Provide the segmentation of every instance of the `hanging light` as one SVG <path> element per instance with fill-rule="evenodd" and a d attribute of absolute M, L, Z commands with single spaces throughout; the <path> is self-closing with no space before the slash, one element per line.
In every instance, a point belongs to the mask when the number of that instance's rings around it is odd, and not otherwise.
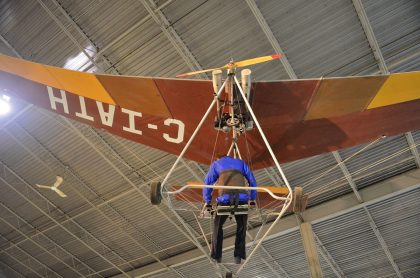
<path fill-rule="evenodd" d="M 11 98 L 6 95 L 2 95 L 0 98 L 0 115 L 3 115 L 8 113 L 9 111 L 10 113 L 10 103 L 9 105 L 10 99 Z"/>

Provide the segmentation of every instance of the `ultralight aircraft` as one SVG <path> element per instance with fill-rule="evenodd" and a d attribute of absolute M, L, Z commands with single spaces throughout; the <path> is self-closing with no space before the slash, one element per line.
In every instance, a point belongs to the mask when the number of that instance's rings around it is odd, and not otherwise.
<path fill-rule="evenodd" d="M 73 71 L 0 55 L 0 91 L 11 98 L 19 98 L 37 106 L 122 137 L 179 156 L 163 181 L 151 183 L 151 203 L 158 206 L 163 198 L 169 207 L 176 210 L 175 200 L 192 204 L 202 202 L 200 190 L 209 186 L 196 181 L 185 185 L 168 184 L 169 177 L 182 158 L 208 165 L 215 159 L 215 153 L 226 153 L 247 161 L 254 170 L 274 166 L 279 172 L 286 187 L 257 186 L 254 190 L 260 191 L 257 208 L 253 213 L 248 206 L 220 206 L 208 211 L 204 208 L 197 210 L 202 218 L 211 218 L 214 213 L 225 214 L 255 213 L 260 217 L 265 214 L 265 220 L 274 218 L 266 232 L 258 236 L 252 244 L 250 254 L 234 275 L 240 273 L 272 228 L 287 211 L 299 213 L 305 209 L 307 197 L 298 186 L 292 189 L 279 164 L 368 142 L 384 136 L 390 136 L 420 128 L 420 72 L 395 73 L 390 75 L 274 81 L 251 81 L 251 71 L 245 68 L 241 73 L 241 81 L 237 79 L 238 69 L 259 63 L 281 58 L 278 54 L 236 62 L 231 61 L 223 67 L 180 75 L 182 77 L 212 72 L 212 80 L 156 78 L 152 77 L 118 76 Z M 226 270 L 226 277 L 233 277 L 232 272 Z M 212 186 L 216 189 L 222 186 Z"/>

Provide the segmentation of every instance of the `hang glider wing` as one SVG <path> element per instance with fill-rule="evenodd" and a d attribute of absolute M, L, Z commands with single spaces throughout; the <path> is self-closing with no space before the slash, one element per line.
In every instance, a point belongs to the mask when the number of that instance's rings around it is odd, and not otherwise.
<path fill-rule="evenodd" d="M 179 154 L 206 110 L 213 97 L 212 81 L 103 75 L 72 71 L 0 55 L 0 88 L 7 96 L 20 98 L 28 102 L 70 118 L 108 131 L 119 136 L 174 154 Z M 280 162 L 291 161 L 371 141 L 382 135 L 392 135 L 420 128 L 420 71 L 379 76 L 356 77 L 260 82 L 253 82 L 251 92 L 252 106 L 274 151 Z M 186 154 L 186 158 L 209 165 L 214 145 L 221 152 L 226 151 L 230 145 L 222 132 L 216 143 L 217 131 L 213 129 L 213 118 L 210 116 Z M 247 148 L 245 152 L 255 169 L 273 165 L 257 131 L 252 131 L 247 134 L 247 145 L 242 135 L 239 144 L 241 149 Z"/>

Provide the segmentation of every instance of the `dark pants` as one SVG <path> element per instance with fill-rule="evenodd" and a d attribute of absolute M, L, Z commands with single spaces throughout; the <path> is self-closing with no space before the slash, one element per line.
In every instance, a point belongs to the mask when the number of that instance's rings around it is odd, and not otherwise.
<path fill-rule="evenodd" d="M 248 215 L 245 214 L 241 215 L 234 215 L 237 223 L 236 237 L 235 242 L 234 257 L 239 257 L 245 260 L 246 256 L 246 251 L 245 249 L 246 239 L 247 221 Z M 228 217 L 228 215 L 216 215 L 214 222 L 212 244 L 211 257 L 214 259 L 219 259 L 222 257 L 223 237 L 223 225 Z"/>

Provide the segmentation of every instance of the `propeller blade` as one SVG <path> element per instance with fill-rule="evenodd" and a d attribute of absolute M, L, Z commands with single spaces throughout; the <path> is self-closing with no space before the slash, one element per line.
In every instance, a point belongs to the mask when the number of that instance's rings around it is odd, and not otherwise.
<path fill-rule="evenodd" d="M 265 62 L 270 61 L 275 59 L 279 59 L 283 56 L 279 54 L 275 54 L 273 55 L 263 56 L 261 57 L 244 60 L 236 62 L 234 62 L 234 63 L 237 68 L 241 67 L 245 67 L 247 66 Z"/>
<path fill-rule="evenodd" d="M 43 185 L 36 184 L 37 187 L 42 188 L 46 188 L 50 189 L 52 187 Z"/>
<path fill-rule="evenodd" d="M 58 189 L 53 190 L 61 197 L 67 197 L 67 195 L 65 193 Z"/>
<path fill-rule="evenodd" d="M 63 178 L 60 176 L 56 176 L 56 181 L 53 186 L 54 187 L 56 188 L 60 186 L 63 181 Z"/>
<path fill-rule="evenodd" d="M 190 76 L 202 73 L 210 72 L 214 70 L 218 69 L 220 68 L 216 68 L 212 69 L 209 69 L 203 70 L 192 72 L 181 74 L 180 74 L 175 77 L 183 77 Z"/>
<path fill-rule="evenodd" d="M 230 68 L 230 67 L 237 68 L 243 67 L 256 64 L 265 62 L 276 59 L 279 59 L 283 56 L 280 54 L 275 54 L 271 55 L 255 58 L 235 62 L 232 64 L 227 64 L 219 68 L 216 68 L 203 70 L 192 72 L 182 74 L 175 76 L 178 77 L 184 77 L 212 71 L 220 69 L 222 70 Z"/>

